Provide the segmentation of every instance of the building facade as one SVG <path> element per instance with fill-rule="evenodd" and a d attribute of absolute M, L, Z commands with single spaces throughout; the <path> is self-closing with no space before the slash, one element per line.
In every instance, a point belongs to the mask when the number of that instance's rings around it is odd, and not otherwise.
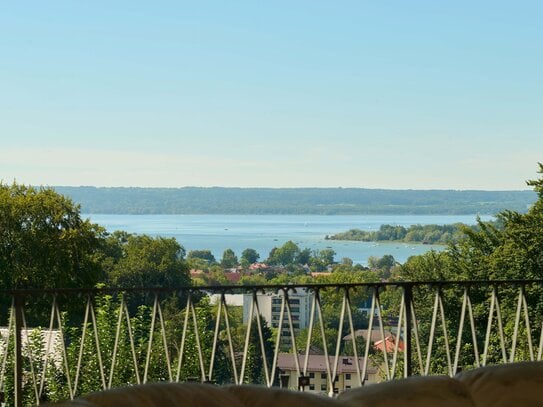
<path fill-rule="evenodd" d="M 313 298 L 313 294 L 309 292 L 300 290 L 295 293 L 289 293 L 289 303 L 291 312 L 293 329 L 296 335 L 300 329 L 307 328 L 309 324 L 311 309 Z M 257 294 L 256 299 L 260 313 L 269 326 L 275 328 L 279 328 L 283 298 L 283 294 L 269 293 L 264 294 Z M 249 318 L 251 307 L 253 300 L 253 295 L 249 294 L 245 294 L 243 300 L 243 322 L 247 323 Z M 281 327 L 282 333 L 282 338 L 290 338 L 290 332 L 287 310 L 285 305 Z M 253 311 L 253 315 L 257 314 L 256 306 Z"/>
<path fill-rule="evenodd" d="M 350 388 L 359 387 L 360 383 L 358 375 L 356 362 L 361 372 L 363 367 L 364 358 L 359 357 L 357 362 L 353 356 L 339 356 L 336 372 L 336 377 L 331 380 L 328 376 L 328 369 L 326 363 L 326 357 L 323 355 L 309 355 L 307 366 L 306 378 L 308 379 L 307 385 L 303 387 L 305 391 L 318 394 L 328 394 L 340 393 Z M 280 370 L 280 376 L 284 386 L 290 389 L 298 389 L 298 380 L 301 375 L 298 372 L 296 364 L 295 355 L 291 353 L 279 353 L 276 367 Z M 376 383 L 380 380 L 378 370 L 371 363 L 366 370 L 366 374 L 362 383 L 364 385 L 372 383 Z M 298 355 L 298 365 L 302 373 L 305 365 L 305 355 Z M 329 355 L 328 360 L 331 372 L 333 371 L 335 357 Z"/>

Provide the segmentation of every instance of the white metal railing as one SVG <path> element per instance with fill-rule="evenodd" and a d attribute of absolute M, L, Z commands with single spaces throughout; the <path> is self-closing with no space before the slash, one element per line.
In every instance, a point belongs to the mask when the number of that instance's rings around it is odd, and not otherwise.
<path fill-rule="evenodd" d="M 73 398 L 84 393 L 132 383 L 137 384 L 160 380 L 171 381 L 197 380 L 203 382 L 244 384 L 258 376 L 267 387 L 277 385 L 285 367 L 278 366 L 278 354 L 289 352 L 294 362 L 292 374 L 297 380 L 293 387 L 306 389 L 316 344 L 324 358 L 328 393 L 333 394 L 341 358 L 353 357 L 355 385 L 362 386 L 369 370 L 378 367 L 384 380 L 415 375 L 446 374 L 453 376 L 461 369 L 520 360 L 541 360 L 543 351 L 543 280 L 517 280 L 512 281 L 487 281 L 389 282 L 385 283 L 266 286 L 243 286 L 70 290 L 20 290 L 4 292 L 6 322 L 1 341 L 0 390 L 8 405 L 39 404 L 45 400 Z M 290 298 L 296 292 L 308 292 L 309 318 L 296 328 Z M 262 293 L 281 299 L 277 330 L 269 330 L 272 318 L 259 299 Z M 248 294 L 248 313 L 242 320 L 239 308 L 227 304 L 226 295 L 234 293 Z M 209 294 L 220 294 L 220 300 L 213 306 L 203 299 Z M 369 301 L 372 305 L 366 316 L 360 311 L 360 305 Z M 371 332 L 378 330 L 379 341 L 371 341 Z M 395 332 L 392 338 L 385 335 L 385 329 Z M 366 335 L 357 335 L 361 328 Z M 146 303 L 145 309 L 136 306 Z"/>

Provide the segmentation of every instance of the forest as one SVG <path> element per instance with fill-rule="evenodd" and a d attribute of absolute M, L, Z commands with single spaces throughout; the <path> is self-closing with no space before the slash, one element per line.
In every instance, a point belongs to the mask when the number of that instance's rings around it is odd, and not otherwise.
<path fill-rule="evenodd" d="M 306 214 L 331 215 L 380 214 L 430 214 L 453 215 L 470 214 L 493 215 L 506 209 L 524 213 L 537 198 L 536 194 L 531 190 L 508 191 L 446 190 L 398 190 L 351 188 L 225 188 L 221 187 L 205 188 L 195 187 L 173 188 L 140 188 L 70 187 L 56 186 L 54 190 L 80 204 L 82 213 L 93 214 Z"/>
<path fill-rule="evenodd" d="M 324 237 L 328 240 L 363 241 L 368 242 L 387 241 L 411 243 L 432 244 L 439 244 L 443 245 L 458 242 L 465 236 L 465 230 L 475 230 L 479 229 L 479 225 L 467 225 L 460 223 L 455 224 L 439 225 L 413 225 L 406 227 L 399 225 L 393 225 L 385 224 L 380 226 L 379 230 L 375 231 L 366 231 L 358 229 L 354 229 Z M 500 227 L 499 222 L 486 222 L 492 224 L 496 227 Z"/>

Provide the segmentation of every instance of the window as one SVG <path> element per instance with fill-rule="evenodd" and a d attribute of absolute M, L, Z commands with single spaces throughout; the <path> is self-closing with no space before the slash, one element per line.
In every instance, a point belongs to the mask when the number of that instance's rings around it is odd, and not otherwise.
<path fill-rule="evenodd" d="M 300 300 L 298 299 L 290 299 L 289 302 L 289 304 L 300 304 Z"/>
<path fill-rule="evenodd" d="M 349 389 L 352 387 L 350 385 L 346 385 L 345 388 L 345 389 Z"/>
<path fill-rule="evenodd" d="M 345 373 L 345 379 L 347 380 L 351 380 L 351 374 L 347 373 L 346 375 Z"/>
<path fill-rule="evenodd" d="M 327 389 L 327 385 L 325 384 L 321 384 L 321 391 L 326 391 Z"/>
<path fill-rule="evenodd" d="M 325 373 L 321 373 L 321 379 L 326 379 L 327 378 L 327 374 Z"/>
<path fill-rule="evenodd" d="M 314 372 L 310 372 L 309 375 L 310 378 L 314 378 L 315 376 Z"/>
<path fill-rule="evenodd" d="M 309 390 L 315 390 L 315 385 L 314 384 L 310 384 L 309 386 Z"/>

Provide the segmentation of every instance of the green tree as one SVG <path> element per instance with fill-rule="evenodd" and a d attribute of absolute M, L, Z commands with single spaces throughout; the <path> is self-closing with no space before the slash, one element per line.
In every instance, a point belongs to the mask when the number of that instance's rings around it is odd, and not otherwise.
<path fill-rule="evenodd" d="M 230 283 L 223 268 L 218 265 L 213 265 L 205 275 L 207 280 L 207 285 L 226 285 L 230 284 Z"/>
<path fill-rule="evenodd" d="M 199 258 L 193 258 L 195 257 L 191 258 L 187 258 L 186 262 L 190 270 L 197 270 L 208 271 L 215 266 L 217 265 L 215 264 L 211 264 L 207 261 Z"/>
<path fill-rule="evenodd" d="M 379 258 L 371 255 L 368 259 L 368 266 L 373 270 L 378 271 L 380 276 L 383 278 L 389 278 L 391 275 L 391 270 L 398 264 L 392 255 L 385 255 Z"/>
<path fill-rule="evenodd" d="M 251 263 L 245 258 L 241 258 L 240 261 L 240 265 L 243 270 L 247 270 L 250 267 Z"/>
<path fill-rule="evenodd" d="M 324 248 L 326 249 L 323 249 L 318 252 L 318 256 L 323 263 L 327 265 L 331 265 L 335 262 L 334 258 L 336 254 L 336 253 L 333 249 L 329 248 Z"/>
<path fill-rule="evenodd" d="M 296 257 L 295 261 L 297 264 L 304 265 L 309 264 L 311 260 L 311 256 L 312 254 L 310 249 L 309 248 L 305 248 L 299 252 Z"/>
<path fill-rule="evenodd" d="M 439 253 L 431 251 L 419 256 L 413 256 L 400 268 L 396 278 L 413 281 L 453 280 L 522 279 L 541 279 L 543 274 L 543 194 L 541 189 L 543 179 L 529 181 L 528 185 L 534 186 L 539 198 L 525 214 L 512 211 L 505 211 L 497 215 L 498 221 L 494 223 L 479 221 L 476 228 L 463 228 L 463 238 L 451 244 L 447 250 Z M 446 307 L 446 318 L 450 337 L 455 337 L 462 294 L 461 290 L 443 289 L 442 293 Z M 512 288 L 503 288 L 500 292 L 500 305 L 506 336 L 512 336 L 514 317 L 518 292 Z M 483 287 L 472 287 L 470 295 L 474 310 L 474 316 L 477 326 L 485 326 L 488 316 L 488 290 Z M 421 320 L 420 330 L 427 333 L 429 329 L 428 323 L 433 305 L 434 291 L 420 288 L 415 296 L 418 312 L 417 317 Z M 525 293 L 529 311 L 535 321 L 534 326 L 541 326 L 543 311 L 542 291 L 540 287 L 526 287 Z M 432 371 L 439 374 L 445 365 L 445 356 L 436 354 L 432 359 Z M 491 336 L 490 351 L 499 349 L 498 336 Z M 519 345 L 516 356 L 526 358 L 527 350 Z M 501 355 L 497 352 L 489 355 L 489 360 L 499 361 Z M 478 340 L 480 348 L 483 346 L 484 332 L 479 332 Z M 475 363 L 468 358 L 461 362 L 465 366 Z M 444 338 L 438 334 L 436 342 L 443 342 Z M 539 173 L 543 174 L 543 167 L 540 163 Z M 521 338 L 526 333 L 518 333 Z"/>
<path fill-rule="evenodd" d="M 320 327 L 320 322 L 316 321 L 311 334 L 310 349 L 310 353 L 324 354 L 324 346 L 322 339 L 322 335 Z M 329 354 L 332 355 L 335 348 L 337 337 L 337 328 L 325 326 L 325 330 L 326 348 Z M 305 328 L 300 330 L 300 331 L 296 337 L 296 344 L 297 350 L 301 353 L 305 353 L 307 348 L 307 341 L 310 333 L 309 328 Z"/>
<path fill-rule="evenodd" d="M 0 183 L 0 271 L 0 287 L 5 289 L 20 288 L 87 287 L 91 287 L 104 278 L 98 254 L 104 239 L 105 230 L 101 227 L 81 218 L 79 206 L 50 188 L 36 188 L 16 184 L 8 185 Z"/>
<path fill-rule="evenodd" d="M 210 250 L 190 250 L 187 256 L 187 259 L 195 259 L 193 258 L 201 259 L 205 260 L 210 264 L 216 263 L 216 260 L 214 256 Z"/>
<path fill-rule="evenodd" d="M 278 248 L 273 248 L 271 252 L 267 261 L 269 264 L 286 266 L 294 263 L 296 259 L 300 252 L 300 248 L 292 241 L 288 241 L 282 246 Z"/>
<path fill-rule="evenodd" d="M 236 266 L 237 266 L 238 262 L 237 256 L 235 254 L 232 249 L 227 248 L 223 253 L 223 255 L 221 261 L 221 266 L 224 268 L 232 268 Z"/>
<path fill-rule="evenodd" d="M 341 261 L 341 265 L 343 265 L 348 267 L 352 267 L 353 265 L 353 260 L 351 258 L 347 257 L 343 257 Z"/>
<path fill-rule="evenodd" d="M 257 262 L 260 257 L 260 256 L 256 250 L 251 248 L 246 248 L 248 249 L 243 250 L 241 257 L 242 260 L 246 260 L 249 264 L 253 264 Z"/>
<path fill-rule="evenodd" d="M 190 285 L 190 279 L 187 265 L 183 258 L 185 251 L 174 238 L 151 237 L 146 235 L 113 234 L 108 239 L 110 245 L 118 245 L 120 249 L 115 254 L 119 257 L 109 258 L 104 261 L 110 265 L 109 276 L 110 283 L 114 286 L 126 288 L 137 287 L 177 287 Z"/>
<path fill-rule="evenodd" d="M 248 346 L 246 368 L 244 376 L 244 382 L 251 384 L 265 384 L 264 362 L 257 325 L 257 317 L 255 317 L 252 322 L 251 327 L 249 347 Z M 264 347 L 264 354 L 269 371 L 272 365 L 274 350 L 274 340 L 272 331 L 262 316 L 259 317 L 262 332 Z"/>

